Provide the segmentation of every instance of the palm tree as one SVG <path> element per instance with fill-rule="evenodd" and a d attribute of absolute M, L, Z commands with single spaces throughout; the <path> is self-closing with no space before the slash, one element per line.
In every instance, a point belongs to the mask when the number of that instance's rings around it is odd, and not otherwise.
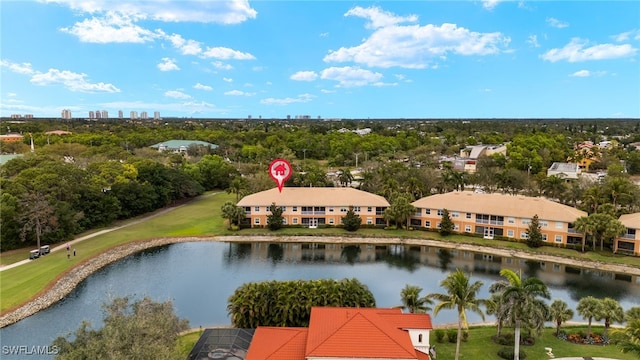
<path fill-rule="evenodd" d="M 573 317 L 574 313 L 572 309 L 569 309 L 567 303 L 560 299 L 556 299 L 550 306 L 550 320 L 555 322 L 557 326 L 556 331 L 556 336 L 560 335 L 559 334 L 562 323 L 569 320 Z"/>
<path fill-rule="evenodd" d="M 477 313 L 484 319 L 484 314 L 479 306 L 484 304 L 485 300 L 476 298 L 476 296 L 483 284 L 480 280 L 470 284 L 470 278 L 459 269 L 454 272 L 449 274 L 445 279 L 441 281 L 440 286 L 446 290 L 446 294 L 433 293 L 427 296 L 440 302 L 435 307 L 433 313 L 435 317 L 441 309 L 457 309 L 458 313 L 458 327 L 455 360 L 459 360 L 460 347 L 462 332 L 462 327 L 468 328 L 466 313 L 467 309 Z"/>
<path fill-rule="evenodd" d="M 627 353 L 631 352 L 636 354 L 636 356 L 640 357 L 640 319 L 634 319 L 630 321 L 624 329 L 616 331 L 616 334 L 620 334 L 621 338 L 618 342 L 617 345 L 623 353 Z"/>
<path fill-rule="evenodd" d="M 586 239 L 587 235 L 592 236 L 595 230 L 595 225 L 590 218 L 585 216 L 579 218 L 574 221 L 574 226 L 575 230 L 584 234 L 582 241 L 582 252 L 585 253 L 585 247 Z"/>
<path fill-rule="evenodd" d="M 600 301 L 592 296 L 588 296 L 581 299 L 578 304 L 576 309 L 579 315 L 588 320 L 588 324 L 587 337 L 591 337 L 591 328 L 592 320 L 599 315 L 600 309 Z"/>
<path fill-rule="evenodd" d="M 499 274 L 506 279 L 490 285 L 490 293 L 499 294 L 505 306 L 506 317 L 510 322 L 514 324 L 514 360 L 519 360 L 520 331 L 522 323 L 530 325 L 539 323 L 539 319 L 530 317 L 535 314 L 539 316 L 546 315 L 545 312 L 538 309 L 542 303 L 539 298 L 550 299 L 550 294 L 548 288 L 542 281 L 534 277 L 530 277 L 522 280 L 520 276 L 513 271 L 508 269 L 502 269 Z"/>
<path fill-rule="evenodd" d="M 230 183 L 229 186 L 226 190 L 227 193 L 231 193 L 236 195 L 236 204 L 239 200 L 240 196 L 243 196 L 247 192 L 249 184 L 248 185 L 248 180 L 240 176 L 236 176 Z"/>
<path fill-rule="evenodd" d="M 342 186 L 348 186 L 353 182 L 354 178 L 349 169 L 341 169 L 338 178 L 339 181 Z"/>
<path fill-rule="evenodd" d="M 624 311 L 620 304 L 614 299 L 608 297 L 600 300 L 600 310 L 598 315 L 596 316 L 596 320 L 600 320 L 604 319 L 605 325 L 604 334 L 606 335 L 610 326 L 612 321 L 615 322 L 622 322 L 624 319 Z"/>
<path fill-rule="evenodd" d="M 432 300 L 427 297 L 420 297 L 420 293 L 423 289 L 421 287 L 407 284 L 401 291 L 401 295 L 402 305 L 399 306 L 400 309 L 407 310 L 411 313 L 425 313 L 432 309 L 428 305 L 432 304 Z"/>

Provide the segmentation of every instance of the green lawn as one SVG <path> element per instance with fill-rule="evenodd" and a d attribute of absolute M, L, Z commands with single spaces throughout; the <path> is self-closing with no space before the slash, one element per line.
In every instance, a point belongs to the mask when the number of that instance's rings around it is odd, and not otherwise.
<path fill-rule="evenodd" d="M 80 262 L 87 260 L 115 246 L 137 240 L 173 236 L 204 236 L 227 235 L 249 236 L 254 235 L 302 235 L 376 237 L 429 239 L 486 246 L 503 247 L 543 254 L 548 254 L 581 259 L 624 264 L 640 267 L 640 258 L 616 255 L 608 253 L 590 252 L 582 254 L 574 250 L 551 247 L 543 247 L 532 250 L 522 243 L 484 239 L 459 235 L 454 235 L 444 238 L 435 232 L 397 230 L 363 229 L 351 233 L 339 228 L 310 229 L 306 228 L 285 228 L 275 232 L 264 229 L 246 229 L 236 232 L 229 231 L 220 215 L 220 208 L 225 201 L 233 200 L 234 195 L 223 192 L 215 194 L 206 194 L 172 211 L 143 222 L 85 240 L 74 245 L 78 255 L 67 260 L 65 251 L 50 254 L 25 265 L 0 272 L 0 312 L 4 312 L 27 301 L 43 291 L 48 284 Z M 25 259 L 29 248 L 2 255 L 2 265 Z M 129 223 L 136 221 L 132 218 Z"/>
<path fill-rule="evenodd" d="M 546 354 L 545 347 L 551 347 L 555 358 L 568 357 L 601 357 L 624 360 L 638 359 L 634 354 L 624 354 L 614 345 L 603 346 L 597 345 L 585 345 L 575 344 L 561 340 L 554 336 L 556 328 L 546 328 L 541 336 L 537 338 L 534 346 L 520 346 L 526 353 L 528 360 L 539 360 L 550 359 Z M 496 333 L 495 326 L 484 327 L 470 327 L 468 342 L 461 342 L 460 360 L 501 360 L 497 353 L 504 346 L 494 343 L 492 338 Z M 429 343 L 436 346 L 438 359 L 454 359 L 456 343 L 445 342 L 441 343 L 436 342 L 435 337 L 432 331 Z M 586 326 L 571 327 L 566 326 L 562 328 L 568 333 L 578 332 L 580 330 L 586 331 Z M 592 332 L 602 332 L 603 327 L 592 326 Z M 513 333 L 512 329 L 504 329 L 503 333 Z M 513 343 L 509 347 L 513 348 Z"/>
<path fill-rule="evenodd" d="M 186 359 L 194 346 L 204 331 L 203 329 L 197 329 L 190 332 L 183 334 L 178 338 L 177 343 L 177 348 L 179 359 Z"/>

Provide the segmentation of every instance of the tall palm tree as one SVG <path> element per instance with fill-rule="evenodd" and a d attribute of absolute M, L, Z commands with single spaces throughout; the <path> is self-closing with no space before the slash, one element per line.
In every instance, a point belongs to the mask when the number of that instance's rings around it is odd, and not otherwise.
<path fill-rule="evenodd" d="M 484 303 L 485 299 L 478 299 L 476 296 L 483 284 L 480 280 L 470 284 L 470 278 L 463 272 L 459 268 L 454 272 L 449 274 L 445 279 L 441 281 L 440 286 L 446 290 L 446 294 L 432 293 L 427 296 L 440 302 L 435 307 L 433 313 L 435 317 L 441 309 L 457 309 L 458 313 L 458 327 L 455 360 L 459 360 L 460 346 L 463 326 L 468 329 L 466 313 L 466 309 L 478 313 L 484 321 L 484 314 L 480 308 Z"/>
<path fill-rule="evenodd" d="M 630 321 L 624 329 L 616 331 L 616 333 L 621 335 L 621 338 L 617 344 L 623 353 L 627 353 L 631 352 L 636 354 L 636 356 L 640 357 L 640 319 L 634 319 Z"/>
<path fill-rule="evenodd" d="M 598 316 L 600 311 L 600 301 L 592 296 L 588 296 L 583 298 L 579 301 L 576 309 L 579 315 L 588 320 L 588 324 L 587 337 L 591 337 L 591 328 L 592 320 Z"/>
<path fill-rule="evenodd" d="M 589 217 L 585 216 L 579 218 L 574 221 L 574 226 L 575 230 L 584 234 L 582 241 L 582 252 L 585 253 L 586 236 L 593 236 L 595 229 L 595 225 L 593 221 Z"/>
<path fill-rule="evenodd" d="M 528 325 L 539 323 L 538 319 L 530 317 L 535 314 L 546 317 L 546 311 L 531 311 L 539 308 L 542 303 L 539 298 L 550 299 L 550 294 L 548 288 L 540 279 L 534 277 L 530 277 L 523 280 L 520 276 L 513 271 L 508 269 L 502 269 L 499 274 L 506 279 L 499 281 L 491 285 L 489 292 L 500 295 L 505 306 L 506 317 L 510 322 L 514 324 L 514 360 L 519 360 L 520 331 L 523 324 Z"/>
<path fill-rule="evenodd" d="M 420 294 L 423 290 L 421 287 L 407 284 L 401 291 L 401 297 L 402 305 L 399 306 L 401 309 L 410 311 L 408 313 L 425 313 L 432 309 L 429 305 L 433 302 L 427 297 L 421 297 Z"/>
<path fill-rule="evenodd" d="M 550 306 L 550 320 L 555 322 L 557 327 L 556 330 L 556 336 L 559 335 L 560 330 L 562 323 L 569 320 L 573 317 L 574 313 L 572 309 L 569 309 L 567 303 L 560 299 L 556 299 Z"/>
<path fill-rule="evenodd" d="M 600 305 L 600 313 L 596 316 L 596 320 L 600 320 L 604 319 L 605 325 L 604 334 L 607 334 L 611 324 L 611 322 L 622 322 L 624 319 L 624 311 L 620 304 L 615 299 L 607 297 L 601 300 Z"/>

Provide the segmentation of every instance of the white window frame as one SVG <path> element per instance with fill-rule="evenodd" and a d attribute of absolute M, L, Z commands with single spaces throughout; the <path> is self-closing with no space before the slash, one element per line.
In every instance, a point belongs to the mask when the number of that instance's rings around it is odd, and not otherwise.
<path fill-rule="evenodd" d="M 260 219 L 261 218 L 258 217 L 254 218 L 254 225 L 260 225 Z"/>
<path fill-rule="evenodd" d="M 466 233 L 470 233 L 471 231 L 471 225 L 465 225 L 465 231 Z"/>
<path fill-rule="evenodd" d="M 529 237 L 528 232 L 526 231 L 522 231 L 520 235 L 520 238 L 523 239 L 528 239 Z"/>
<path fill-rule="evenodd" d="M 507 237 L 512 238 L 514 237 L 514 230 L 510 229 L 511 230 L 507 230 Z"/>
<path fill-rule="evenodd" d="M 557 243 L 562 243 L 563 241 L 563 236 L 559 234 L 557 235 L 555 235 L 555 240 L 553 240 Z"/>
<path fill-rule="evenodd" d="M 299 218 L 296 217 L 292 218 L 292 224 L 298 224 L 298 219 Z"/>

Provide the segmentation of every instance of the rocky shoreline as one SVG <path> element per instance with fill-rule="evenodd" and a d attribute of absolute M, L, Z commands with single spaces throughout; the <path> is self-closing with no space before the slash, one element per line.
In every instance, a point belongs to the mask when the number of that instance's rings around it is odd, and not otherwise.
<path fill-rule="evenodd" d="M 63 298 L 91 274 L 111 263 L 143 250 L 170 244 L 185 242 L 215 241 L 220 242 L 284 242 L 343 243 L 364 244 L 368 243 L 420 245 L 460 250 L 465 251 L 486 252 L 488 248 L 474 245 L 451 243 L 433 240 L 417 239 L 355 237 L 316 236 L 217 236 L 213 237 L 169 237 L 138 241 L 125 244 L 115 247 L 95 257 L 87 260 L 59 276 L 56 280 L 33 299 L 22 305 L 7 311 L 0 316 L 0 328 L 6 327 L 38 312 L 52 305 Z M 640 268 L 630 266 L 589 261 L 546 255 L 534 254 L 509 249 L 489 248 L 492 254 L 531 260 L 562 263 L 575 266 L 640 276 Z"/>

